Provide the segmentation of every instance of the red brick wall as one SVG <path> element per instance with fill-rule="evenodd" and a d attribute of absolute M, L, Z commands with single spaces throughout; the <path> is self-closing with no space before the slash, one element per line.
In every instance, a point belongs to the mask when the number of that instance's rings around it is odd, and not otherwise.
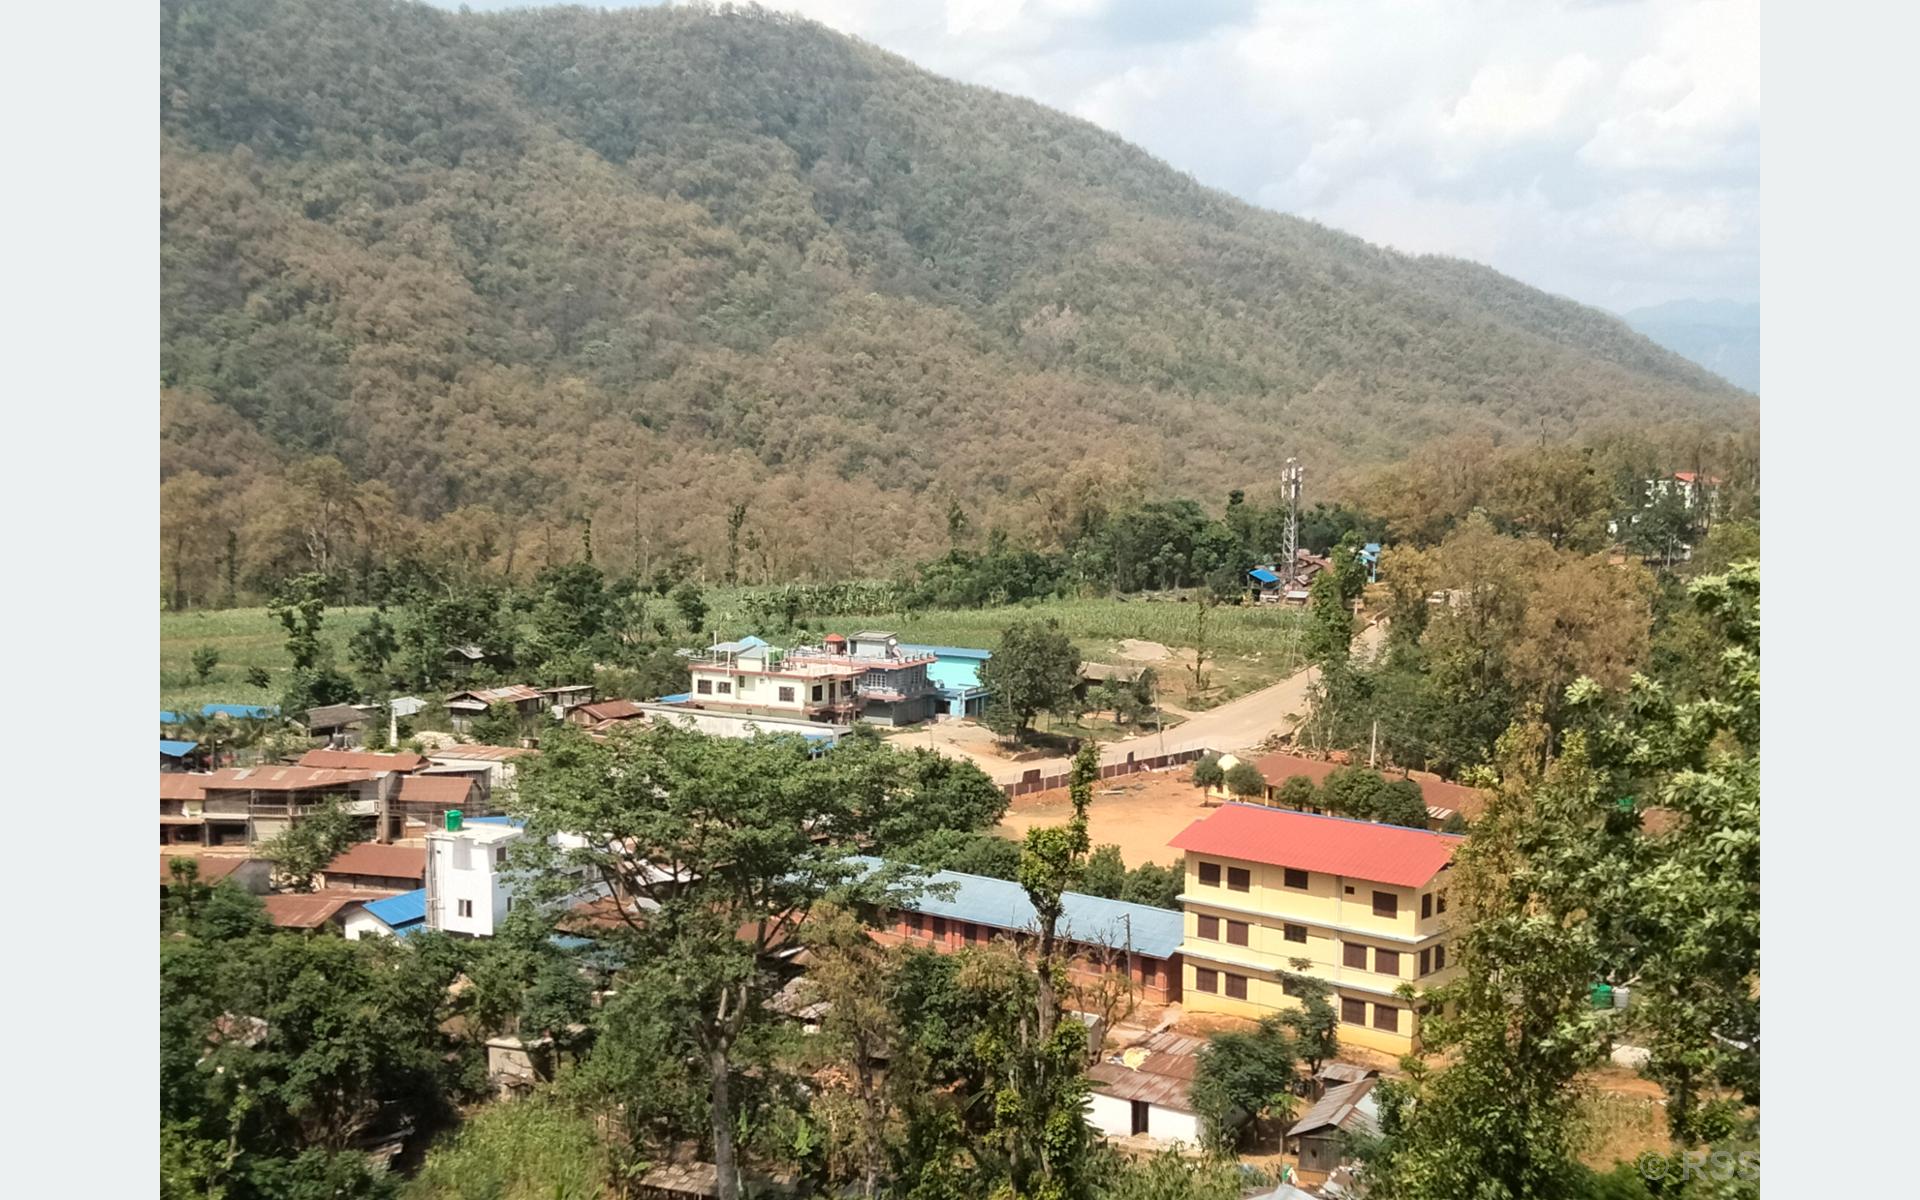
<path fill-rule="evenodd" d="M 891 945 L 905 942 L 949 953 L 969 945 L 983 945 L 994 938 L 1010 936 L 1010 931 L 987 925 L 912 913 L 893 913 L 890 924 L 876 931 L 875 938 L 883 944 Z M 1143 1002 L 1153 1004 L 1177 1003 L 1181 997 L 1181 959 L 1177 954 L 1167 960 L 1135 953 L 1130 976 Z M 1120 971 L 1124 959 L 1111 965 L 1078 955 L 1071 964 L 1070 975 L 1081 984 L 1096 984 L 1103 973 Z"/>

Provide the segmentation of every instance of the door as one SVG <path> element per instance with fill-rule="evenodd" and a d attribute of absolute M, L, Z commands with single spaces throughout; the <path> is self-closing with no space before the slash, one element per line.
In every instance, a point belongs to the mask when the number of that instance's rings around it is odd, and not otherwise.
<path fill-rule="evenodd" d="M 1148 1133 L 1150 1106 L 1148 1102 L 1136 1100 L 1131 1102 L 1131 1135 L 1141 1135 Z"/>

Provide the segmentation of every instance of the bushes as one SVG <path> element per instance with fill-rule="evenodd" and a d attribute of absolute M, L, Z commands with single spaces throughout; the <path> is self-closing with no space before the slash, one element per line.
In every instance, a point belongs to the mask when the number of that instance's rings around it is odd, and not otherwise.
<path fill-rule="evenodd" d="M 1264 795 L 1266 784 L 1265 778 L 1251 763 L 1238 762 L 1226 771 L 1224 777 L 1224 783 L 1230 793 L 1239 798 L 1246 799 L 1258 798 Z"/>
<path fill-rule="evenodd" d="M 606 1194 L 611 1160 L 590 1119 L 542 1096 L 491 1105 L 452 1137 L 430 1152 L 419 1175 L 401 1191 L 401 1200 L 586 1200 Z"/>

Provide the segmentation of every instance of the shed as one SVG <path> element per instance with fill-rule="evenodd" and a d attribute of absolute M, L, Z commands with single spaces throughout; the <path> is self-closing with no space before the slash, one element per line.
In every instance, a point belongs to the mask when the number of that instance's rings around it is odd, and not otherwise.
<path fill-rule="evenodd" d="M 1202 1125 L 1191 1104 L 1190 1091 L 1197 1069 L 1197 1053 L 1206 1044 L 1200 1039 L 1165 1030 L 1089 1068 L 1090 1090 L 1088 1120 L 1108 1138 L 1145 1137 L 1159 1144 L 1199 1145 Z"/>
<path fill-rule="evenodd" d="M 1366 1078 L 1332 1087 L 1287 1132 L 1288 1145 L 1298 1153 L 1301 1176 L 1322 1179 L 1340 1166 L 1344 1156 L 1344 1134 L 1372 1135 L 1378 1133 L 1378 1107 L 1372 1093 L 1378 1078 Z"/>
<path fill-rule="evenodd" d="M 426 927 L 426 889 L 420 889 L 362 902 L 355 911 L 344 914 L 342 923 L 345 936 L 351 941 L 370 936 L 404 936 Z"/>
<path fill-rule="evenodd" d="M 306 710 L 303 721 L 307 728 L 310 736 L 342 742 L 358 738 L 358 731 L 366 727 L 370 719 L 367 712 L 354 705 L 343 704 L 322 706 Z"/>

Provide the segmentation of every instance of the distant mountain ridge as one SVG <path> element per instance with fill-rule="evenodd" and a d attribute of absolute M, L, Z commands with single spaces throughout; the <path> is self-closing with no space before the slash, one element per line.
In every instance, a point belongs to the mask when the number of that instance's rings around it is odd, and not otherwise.
<path fill-rule="evenodd" d="M 1702 301 L 1688 299 L 1631 310 L 1622 314 L 1624 322 L 1656 343 L 1683 356 L 1748 391 L 1758 394 L 1760 382 L 1760 306 L 1725 300 Z"/>
<path fill-rule="evenodd" d="M 311 455 L 337 458 L 379 511 L 452 525 L 480 545 L 594 519 L 652 547 L 711 555 L 738 504 L 753 514 L 741 531 L 793 574 L 868 570 L 944 547 L 948 506 L 962 502 L 978 524 L 1040 533 L 1104 484 L 1205 496 L 1264 483 L 1287 453 L 1310 455 L 1319 479 L 1396 460 L 1441 435 L 1570 436 L 1605 426 L 1751 422 L 1753 400 L 1614 318 L 1457 259 L 1406 256 L 1212 191 L 1097 127 L 1027 101 L 946 80 L 811 22 L 760 12 L 552 9 L 467 15 L 391 0 L 166 0 L 161 9 L 163 474 L 197 473 L 196 502 L 265 513 L 308 483 L 289 474 Z"/>

